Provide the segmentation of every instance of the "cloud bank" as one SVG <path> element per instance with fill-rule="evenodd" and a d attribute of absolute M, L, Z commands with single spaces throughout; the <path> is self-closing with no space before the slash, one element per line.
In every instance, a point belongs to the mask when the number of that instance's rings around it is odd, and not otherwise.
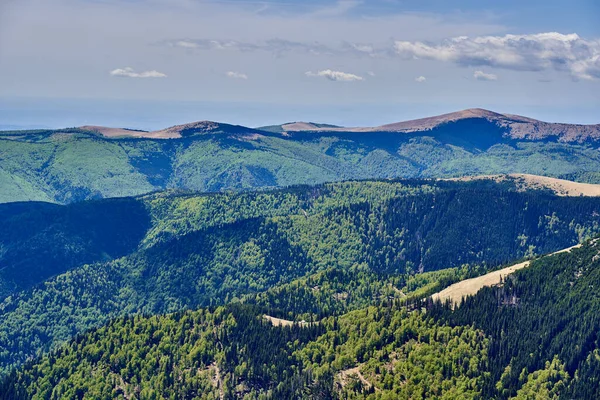
<path fill-rule="evenodd" d="M 362 77 L 357 75 L 340 71 L 335 71 L 328 69 L 323 71 L 313 72 L 309 71 L 304 74 L 310 77 L 323 77 L 329 80 L 334 81 L 347 81 L 345 82 L 354 81 L 362 81 L 363 79 Z"/>
<path fill-rule="evenodd" d="M 427 44 L 423 42 L 396 41 L 394 45 L 396 53 L 407 58 L 428 59 L 455 63 L 462 66 L 484 66 L 522 71 L 534 71 L 553 70 L 569 72 L 574 78 L 590 80 L 600 78 L 600 40 L 586 40 L 575 34 L 564 34 L 553 32 L 524 35 L 484 36 L 471 38 L 466 36 L 458 37 L 446 40 L 438 44 Z"/>
<path fill-rule="evenodd" d="M 179 39 L 167 41 L 162 43 L 170 47 L 192 50 L 224 50 L 244 52 L 249 52 L 262 51 L 271 53 L 276 56 L 281 56 L 291 53 L 295 53 L 317 55 L 337 55 L 352 54 L 358 56 L 373 55 L 383 50 L 377 49 L 372 44 L 357 44 L 349 42 L 344 42 L 337 45 L 328 45 L 318 42 L 309 42 L 297 41 L 279 38 L 273 38 L 261 41 L 242 41 L 223 39 L 212 39 Z"/>
<path fill-rule="evenodd" d="M 123 68 L 118 68 L 111 71 L 109 75 L 117 77 L 140 78 L 162 78 L 167 77 L 167 75 L 155 70 L 139 72 L 135 72 L 134 68 L 128 67 Z"/>
<path fill-rule="evenodd" d="M 422 83 L 426 81 L 426 77 L 422 76 L 418 76 L 420 77 L 415 78 L 415 81 L 419 83 Z"/>

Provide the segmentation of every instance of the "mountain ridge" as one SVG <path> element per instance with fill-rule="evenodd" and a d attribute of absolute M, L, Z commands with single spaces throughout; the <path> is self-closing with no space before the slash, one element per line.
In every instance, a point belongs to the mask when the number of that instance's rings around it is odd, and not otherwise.
<path fill-rule="evenodd" d="M 281 125 L 284 131 L 295 132 L 309 131 L 320 132 L 386 132 L 409 133 L 426 132 L 446 124 L 472 119 L 486 120 L 506 130 L 509 137 L 516 139 L 523 139 L 536 140 L 557 137 L 559 141 L 568 142 L 584 142 L 588 140 L 600 140 L 600 124 L 587 125 L 583 124 L 551 123 L 519 115 L 500 113 L 480 108 L 472 108 L 454 112 L 448 113 L 435 116 L 391 123 L 373 127 L 340 127 L 336 128 L 324 127 L 309 127 L 310 124 L 302 123 L 285 124 Z"/>
<path fill-rule="evenodd" d="M 0 132 L 0 202 L 36 200 L 67 203 L 88 199 L 131 196 L 167 189 L 201 191 L 244 190 L 357 179 L 408 178 L 437 178 L 518 173 L 563 177 L 590 183 L 600 183 L 600 125 L 547 124 L 524 117 L 508 116 L 481 109 L 470 110 L 378 128 L 341 128 L 320 124 L 292 123 L 292 127 L 317 130 L 293 131 L 276 126 L 257 129 L 209 121 L 199 121 L 150 132 L 93 126 L 55 130 L 16 131 Z"/>
<path fill-rule="evenodd" d="M 121 128 L 117 128 L 93 125 L 88 125 L 77 127 L 78 129 L 99 134 L 107 138 L 136 138 L 159 139 L 175 139 L 193 136 L 215 134 L 225 133 L 226 134 L 246 134 L 251 135 L 264 134 L 267 132 L 243 126 L 217 122 L 213 121 L 205 120 L 176 125 L 162 129 L 153 131 L 149 131 Z"/>
<path fill-rule="evenodd" d="M 224 133 L 256 135 L 268 133 L 277 133 L 285 136 L 291 133 L 300 132 L 351 132 L 355 133 L 384 132 L 411 133 L 426 132 L 446 124 L 472 119 L 485 120 L 505 130 L 508 136 L 515 139 L 539 140 L 554 137 L 563 142 L 584 142 L 588 140 L 600 141 L 600 124 L 574 124 L 547 122 L 520 115 L 496 112 L 480 108 L 472 108 L 428 117 L 396 122 L 370 127 L 347 127 L 321 123 L 297 121 L 276 125 L 264 126 L 255 128 L 205 120 L 176 125 L 158 130 L 148 131 L 89 125 L 78 127 L 78 129 L 98 133 L 107 138 L 126 138 L 175 139 L 195 135 Z"/>

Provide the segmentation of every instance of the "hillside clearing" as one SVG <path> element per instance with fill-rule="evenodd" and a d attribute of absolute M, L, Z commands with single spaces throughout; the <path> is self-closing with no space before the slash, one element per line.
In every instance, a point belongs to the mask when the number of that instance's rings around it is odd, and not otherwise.
<path fill-rule="evenodd" d="M 303 326 L 301 327 L 309 326 L 311 323 L 304 321 L 304 320 L 299 322 L 288 320 L 278 318 L 267 315 L 262 316 L 267 320 L 271 322 L 274 326 L 278 327 L 282 326 L 287 327 L 295 325 Z M 313 323 L 316 324 L 316 322 Z"/>
<path fill-rule="evenodd" d="M 517 186 L 520 190 L 537 189 L 549 189 L 559 196 L 586 196 L 595 197 L 600 196 L 600 185 L 594 184 L 575 182 L 567 180 L 543 176 L 528 174 L 510 174 L 506 175 L 493 175 L 471 176 L 447 179 L 454 181 L 469 181 L 489 179 L 499 182 L 505 181 L 508 179 L 514 179 Z"/>
<path fill-rule="evenodd" d="M 501 283 L 502 279 L 518 270 L 522 269 L 530 265 L 530 261 L 525 261 L 505 268 L 488 273 L 479 277 L 468 279 L 458 282 L 431 296 L 432 301 L 440 300 L 442 303 L 450 300 L 453 307 L 459 304 L 464 297 L 474 295 L 484 287 L 494 286 Z M 581 243 L 580 244 L 549 254 L 544 257 L 549 256 L 570 251 L 572 249 L 581 247 Z"/>

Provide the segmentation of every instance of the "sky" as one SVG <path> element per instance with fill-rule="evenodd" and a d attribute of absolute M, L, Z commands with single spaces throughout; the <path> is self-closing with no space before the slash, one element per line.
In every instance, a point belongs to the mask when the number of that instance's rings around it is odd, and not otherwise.
<path fill-rule="evenodd" d="M 527 116 L 553 122 L 600 123 L 600 2 L 596 0 L 461 1 L 431 0 L 262 0 L 0 0 L 0 128 L 61 127 L 88 124 L 153 129 L 204 119 L 254 126 L 296 121 L 310 121 L 349 126 L 372 126 L 475 107 Z"/>

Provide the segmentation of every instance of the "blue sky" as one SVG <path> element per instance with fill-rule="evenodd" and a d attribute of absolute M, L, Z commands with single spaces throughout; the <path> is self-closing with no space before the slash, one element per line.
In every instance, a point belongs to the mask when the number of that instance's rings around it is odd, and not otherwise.
<path fill-rule="evenodd" d="M 152 129 L 195 120 L 208 119 L 256 126 L 294 120 L 305 120 L 347 125 L 374 125 L 474 107 L 519 114 L 550 121 L 600 123 L 600 2 L 591 0 L 571 1 L 478 1 L 350 0 L 330 1 L 76 0 L 4 0 L 0 5 L 0 127 L 61 126 L 96 124 Z"/>

